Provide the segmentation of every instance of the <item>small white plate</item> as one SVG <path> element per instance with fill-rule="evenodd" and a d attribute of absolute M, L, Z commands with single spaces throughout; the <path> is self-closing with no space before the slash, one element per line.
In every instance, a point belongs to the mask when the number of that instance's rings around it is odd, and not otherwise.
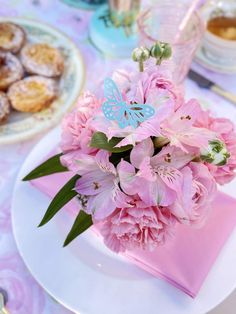
<path fill-rule="evenodd" d="M 224 300 L 233 290 L 236 286 L 236 256 L 235 252 L 236 242 L 236 231 L 230 237 L 209 274 L 199 294 L 194 300 L 166 282 L 154 277 L 135 266 L 122 257 L 108 250 L 91 230 L 86 231 L 66 248 L 62 248 L 62 244 L 72 224 L 72 218 L 64 211 L 59 212 L 54 219 L 44 227 L 36 229 L 50 201 L 47 197 L 29 183 L 20 181 L 24 176 L 37 165 L 52 149 L 52 142 L 55 146 L 59 140 L 59 130 L 57 129 L 51 132 L 38 143 L 26 160 L 19 174 L 15 187 L 12 204 L 12 217 L 14 234 L 19 251 L 31 273 L 42 286 L 46 290 L 59 302 L 74 312 L 80 314 L 150 314 L 154 313 L 177 314 L 202 314 L 207 312 Z M 235 182 L 231 185 L 230 194 L 234 195 L 235 187 Z"/>
<path fill-rule="evenodd" d="M 25 140 L 30 138 L 52 127 L 61 120 L 64 115 L 75 103 L 81 91 L 84 81 L 84 64 L 80 52 L 74 43 L 65 35 L 48 25 L 37 21 L 23 18 L 14 18 L 0 17 L 0 22 L 5 22 L 7 21 L 15 23 L 21 26 L 26 31 L 27 37 L 27 42 L 31 42 L 48 43 L 59 49 L 63 53 L 65 64 L 65 70 L 59 82 L 59 97 L 53 102 L 49 108 L 40 112 L 32 114 L 28 114 L 19 112 L 12 112 L 8 122 L 0 126 L 0 144 L 8 144 Z"/>
<path fill-rule="evenodd" d="M 212 71 L 217 72 L 224 74 L 232 74 L 236 73 L 236 64 L 233 64 L 230 66 L 219 63 L 221 62 L 214 61 L 208 58 L 204 51 L 204 47 L 200 47 L 197 51 L 195 55 L 195 61 L 204 67 Z"/>

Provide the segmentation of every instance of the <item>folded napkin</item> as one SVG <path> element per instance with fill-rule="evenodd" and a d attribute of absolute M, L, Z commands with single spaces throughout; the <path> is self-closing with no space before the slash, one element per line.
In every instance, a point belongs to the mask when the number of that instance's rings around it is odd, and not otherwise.
<path fill-rule="evenodd" d="M 153 275 L 164 279 L 194 298 L 198 292 L 213 264 L 219 254 L 221 249 L 227 240 L 236 225 L 236 199 L 232 198 L 224 193 L 218 192 L 213 205 L 213 209 L 206 224 L 202 228 L 198 229 L 182 225 L 178 225 L 174 239 L 163 246 L 159 247 L 153 252 L 138 250 L 130 251 L 125 254 L 130 260 L 140 267 Z M 34 186 L 52 198 L 57 192 L 72 175 L 69 173 L 61 173 L 45 177 L 32 181 Z M 72 215 L 78 212 L 78 204 L 73 200 L 65 206 Z"/>

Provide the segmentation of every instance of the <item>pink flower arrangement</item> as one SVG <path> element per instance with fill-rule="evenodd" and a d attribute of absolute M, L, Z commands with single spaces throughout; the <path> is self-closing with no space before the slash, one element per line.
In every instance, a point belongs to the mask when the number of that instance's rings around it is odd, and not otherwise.
<path fill-rule="evenodd" d="M 152 250 L 165 243 L 169 238 L 174 236 L 175 227 L 179 224 L 201 227 L 207 218 L 217 190 L 217 183 L 224 184 L 234 178 L 236 165 L 236 135 L 233 124 L 228 119 L 213 118 L 209 112 L 203 110 L 197 100 L 192 99 L 187 102 L 176 86 L 162 74 L 152 68 L 148 68 L 142 73 L 128 73 L 122 70 L 114 72 L 113 78 L 115 86 L 100 99 L 88 92 L 81 96 L 75 109 L 65 117 L 62 126 L 62 138 L 61 143 L 62 155 L 60 159 L 62 165 L 73 172 L 74 178 L 59 192 L 61 201 L 63 193 L 68 201 L 76 196 L 80 199 L 81 209 L 65 243 L 67 244 L 93 224 L 97 224 L 106 245 L 115 252 L 122 252 L 135 248 Z M 122 129 L 119 119 L 123 120 L 140 118 L 136 128 L 127 122 Z M 139 110 L 152 107 L 155 113 L 146 118 L 143 112 L 138 116 Z M 46 213 L 41 225 L 48 221 L 47 217 L 55 215 L 55 209 L 53 214 Z M 59 172 L 66 170 L 58 165 Z M 122 111 L 124 107 L 134 111 Z M 107 111 L 102 110 L 104 103 Z"/>

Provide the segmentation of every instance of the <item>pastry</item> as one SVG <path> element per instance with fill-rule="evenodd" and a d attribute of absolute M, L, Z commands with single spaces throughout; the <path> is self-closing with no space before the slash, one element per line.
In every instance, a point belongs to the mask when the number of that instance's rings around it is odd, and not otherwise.
<path fill-rule="evenodd" d="M 28 73 L 36 74 L 45 76 L 50 77 L 55 77 L 61 75 L 64 69 L 64 62 L 63 57 L 59 50 L 46 44 L 28 44 L 21 50 L 21 61 Z"/>
<path fill-rule="evenodd" d="M 13 108 L 19 111 L 24 112 L 37 112 L 42 110 L 49 106 L 52 102 L 57 96 L 57 86 L 56 81 L 52 79 L 39 76 L 31 76 L 15 83 L 9 88 L 8 93 L 8 97 Z"/>
<path fill-rule="evenodd" d="M 20 50 L 24 43 L 26 38 L 25 31 L 19 26 L 13 23 L 7 22 L 6 23 L 2 22 L 1 24 L 0 22 L 0 50 L 4 51 L 8 51 L 13 53 L 17 53 Z"/>
<path fill-rule="evenodd" d="M 23 68 L 19 60 L 12 54 L 8 52 L 7 53 L 3 52 L 0 52 L 0 90 L 5 90 L 13 83 L 22 78 L 24 73 Z"/>
<path fill-rule="evenodd" d="M 10 104 L 7 97 L 5 93 L 1 92 L 0 93 L 0 124 L 6 122 L 7 119 L 10 113 Z"/>

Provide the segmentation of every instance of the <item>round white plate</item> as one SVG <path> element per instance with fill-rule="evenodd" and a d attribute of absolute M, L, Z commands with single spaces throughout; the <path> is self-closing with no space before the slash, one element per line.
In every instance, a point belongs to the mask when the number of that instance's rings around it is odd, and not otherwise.
<path fill-rule="evenodd" d="M 47 43 L 59 49 L 63 53 L 65 64 L 65 70 L 59 81 L 59 96 L 47 109 L 37 113 L 31 114 L 16 112 L 11 112 L 9 121 L 6 124 L 0 125 L 0 144 L 7 144 L 28 139 L 44 131 L 58 123 L 66 112 L 74 105 L 81 91 L 84 81 L 84 66 L 82 58 L 78 49 L 74 43 L 65 35 L 48 25 L 37 21 L 23 18 L 4 17 L 0 17 L 0 22 L 10 21 L 19 25 L 26 31 L 27 37 L 27 42 L 32 42 Z"/>
<path fill-rule="evenodd" d="M 89 229 L 67 247 L 62 249 L 63 241 L 72 224 L 72 220 L 67 213 L 61 211 L 53 220 L 41 229 L 36 227 L 40 221 L 48 205 L 50 200 L 29 183 L 21 181 L 22 177 L 35 167 L 52 148 L 52 143 L 56 144 L 59 140 L 59 130 L 55 129 L 39 142 L 27 158 L 19 174 L 15 187 L 12 205 L 12 216 L 14 233 L 19 251 L 29 270 L 40 284 L 57 300 L 65 306 L 75 312 L 81 314 L 154 314 L 158 313 L 171 314 L 204 314 L 221 302 L 232 292 L 236 285 L 236 256 L 235 252 L 236 242 L 236 231 L 229 239 L 208 276 L 199 294 L 194 300 L 166 282 L 152 276 L 130 263 L 126 259 L 115 254 L 105 247 L 95 235 Z M 236 191 L 231 184 L 232 195 Z"/>
<path fill-rule="evenodd" d="M 194 60 L 201 65 L 206 68 L 212 71 L 224 74 L 232 74 L 236 73 L 236 64 L 233 64 L 230 66 L 225 65 L 220 63 L 221 62 L 214 61 L 208 58 L 204 52 L 204 48 L 202 47 L 200 47 L 196 52 Z"/>

